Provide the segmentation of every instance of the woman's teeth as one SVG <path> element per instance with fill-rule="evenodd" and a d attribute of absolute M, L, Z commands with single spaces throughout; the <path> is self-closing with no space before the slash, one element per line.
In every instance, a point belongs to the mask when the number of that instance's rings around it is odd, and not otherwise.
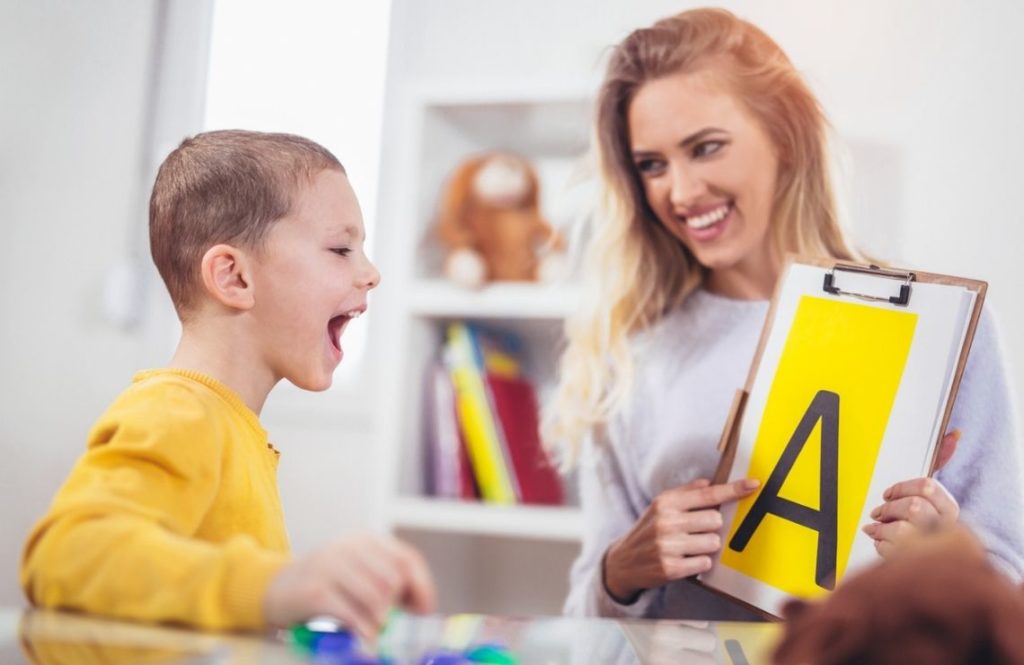
<path fill-rule="evenodd" d="M 728 213 L 730 209 L 730 205 L 724 205 L 720 207 L 696 217 L 687 217 L 685 222 L 688 227 L 699 230 L 710 226 L 723 219 Z"/>

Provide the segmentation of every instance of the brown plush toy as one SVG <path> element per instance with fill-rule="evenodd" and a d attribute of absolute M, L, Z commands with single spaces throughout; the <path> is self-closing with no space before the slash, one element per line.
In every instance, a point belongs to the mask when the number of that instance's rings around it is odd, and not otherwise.
<path fill-rule="evenodd" d="M 888 559 L 846 581 L 821 603 L 792 601 L 784 608 L 785 634 L 774 655 L 776 665 L 903 665 L 908 664 L 951 665 L 1024 663 L 1024 592 L 992 567 L 978 541 L 962 527 L 908 541 Z"/>
<path fill-rule="evenodd" d="M 541 215 L 539 209 L 539 186 L 536 173 L 528 161 L 514 153 L 492 152 L 471 157 L 458 166 L 451 176 L 443 194 L 437 222 L 437 231 L 448 252 L 444 266 L 445 277 L 468 287 L 477 287 L 488 281 L 531 281 L 551 278 L 560 268 L 560 254 L 550 251 L 561 249 L 561 241 Z"/>

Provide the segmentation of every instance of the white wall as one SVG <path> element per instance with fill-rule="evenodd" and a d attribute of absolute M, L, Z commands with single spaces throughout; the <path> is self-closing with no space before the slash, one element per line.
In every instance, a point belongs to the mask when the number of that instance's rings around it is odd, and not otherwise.
<path fill-rule="evenodd" d="M 1024 236 L 1016 199 L 1024 162 L 1024 79 L 1019 68 L 1024 59 L 1024 3 L 1000 0 L 967 3 L 959 0 L 865 0 L 860 2 L 788 0 L 727 0 L 719 4 L 758 24 L 779 42 L 818 93 L 835 126 L 847 158 L 846 185 L 854 235 L 872 250 L 923 270 L 954 273 L 990 281 L 989 302 L 1001 321 L 1015 382 L 1024 388 L 1024 352 L 1016 340 L 1024 338 L 1024 300 L 1014 292 L 1024 281 L 1018 273 L 1018 248 Z M 389 92 L 400 100 L 402 88 L 426 79 L 462 79 L 488 86 L 495 80 L 574 80 L 599 78 L 604 50 L 633 30 L 663 16 L 703 3 L 657 0 L 624 3 L 618 0 L 523 0 L 513 3 L 490 0 L 395 0 Z"/>
<path fill-rule="evenodd" d="M 138 336 L 117 331 L 102 318 L 100 304 L 106 268 L 129 252 L 131 224 L 139 224 L 136 193 L 143 126 L 144 78 L 149 59 L 155 2 L 81 1 L 0 2 L 0 159 L 0 408 L 0 530 L 0 605 L 21 602 L 16 584 L 18 552 L 32 522 L 44 512 L 51 496 L 83 447 L 86 430 L 113 396 L 127 384 L 134 369 L 160 362 Z"/>

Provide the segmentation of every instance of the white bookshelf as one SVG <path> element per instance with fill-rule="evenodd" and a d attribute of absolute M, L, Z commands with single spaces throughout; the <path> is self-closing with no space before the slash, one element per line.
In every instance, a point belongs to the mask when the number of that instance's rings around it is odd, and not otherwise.
<path fill-rule="evenodd" d="M 589 145 L 590 102 L 578 82 L 522 84 L 492 81 L 483 86 L 459 81 L 420 81 L 390 88 L 384 125 L 385 143 L 381 171 L 392 174 L 386 196 L 381 197 L 375 234 L 375 253 L 385 276 L 374 304 L 377 319 L 370 343 L 378 342 L 375 360 L 379 369 L 376 429 L 383 447 L 385 526 L 424 551 L 438 579 L 442 610 L 508 613 L 557 613 L 566 594 L 568 567 L 578 551 L 582 526 L 572 482 L 564 487 L 568 506 L 499 506 L 482 502 L 447 500 L 428 496 L 425 479 L 424 387 L 426 370 L 440 350 L 447 323 L 462 319 L 517 333 L 524 340 L 524 370 L 535 383 L 541 403 L 550 396 L 563 343 L 564 319 L 578 301 L 579 291 L 570 280 L 557 284 L 497 283 L 472 291 L 447 282 L 439 275 L 444 251 L 432 238 L 432 224 L 440 192 L 449 174 L 466 156 L 495 148 L 517 152 L 532 161 L 541 182 L 541 212 L 558 228 L 572 217 L 570 184 Z M 510 582 L 529 561 L 529 573 L 539 590 L 526 596 Z M 390 341 L 382 354 L 378 332 Z"/>
<path fill-rule="evenodd" d="M 581 522 L 578 508 L 569 506 L 555 507 L 521 505 L 513 506 L 497 506 L 479 502 L 416 497 L 401 497 L 394 502 L 392 510 L 393 525 L 399 529 L 560 542 L 577 544 L 581 536 Z"/>

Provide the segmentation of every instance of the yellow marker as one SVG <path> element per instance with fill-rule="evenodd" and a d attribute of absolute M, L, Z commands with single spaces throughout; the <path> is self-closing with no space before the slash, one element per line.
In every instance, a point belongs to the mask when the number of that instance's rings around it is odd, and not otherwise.
<path fill-rule="evenodd" d="M 823 594 L 843 577 L 875 464 L 911 346 L 917 314 L 804 295 L 800 301 L 776 370 L 754 445 L 747 477 L 762 480 L 761 490 L 739 502 L 722 553 L 721 563 L 792 595 L 809 598 Z"/>

